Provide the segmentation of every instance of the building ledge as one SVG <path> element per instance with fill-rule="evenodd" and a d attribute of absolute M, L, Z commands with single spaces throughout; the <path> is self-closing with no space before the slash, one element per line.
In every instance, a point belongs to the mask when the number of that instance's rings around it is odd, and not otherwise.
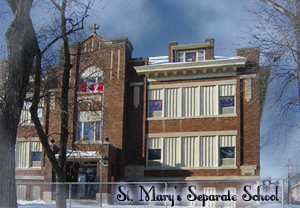
<path fill-rule="evenodd" d="M 168 63 L 155 65 L 137 66 L 133 67 L 139 75 L 143 75 L 147 77 L 147 78 L 151 78 L 159 81 L 164 80 L 168 77 L 180 77 L 180 79 L 184 79 L 185 76 L 189 78 L 189 80 L 191 76 L 199 75 L 206 76 L 210 77 L 218 74 L 218 76 L 232 76 L 236 75 L 237 68 L 241 67 L 245 67 L 247 59 L 243 57 L 234 57 L 234 58 L 215 60 L 209 60 L 197 62 L 186 62 Z"/>
<path fill-rule="evenodd" d="M 16 175 L 15 178 L 17 180 L 44 180 L 44 176 L 25 176 L 21 175 L 23 176 L 19 175 Z"/>

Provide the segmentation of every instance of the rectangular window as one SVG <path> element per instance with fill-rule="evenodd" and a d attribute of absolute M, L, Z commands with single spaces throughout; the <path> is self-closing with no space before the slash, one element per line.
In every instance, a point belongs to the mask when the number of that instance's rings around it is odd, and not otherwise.
<path fill-rule="evenodd" d="M 41 156 L 42 152 L 40 151 L 34 151 L 32 152 L 31 153 L 31 167 L 41 167 Z"/>
<path fill-rule="evenodd" d="M 147 138 L 147 155 L 148 167 L 154 166 L 173 167 L 204 167 L 202 168 L 210 167 L 231 166 L 235 166 L 235 156 L 236 136 L 195 136 L 191 137 L 177 137 Z"/>
<path fill-rule="evenodd" d="M 78 141 L 81 140 L 91 141 L 100 140 L 101 130 L 100 126 L 101 124 L 100 122 L 101 118 L 101 111 L 79 111 L 78 113 L 78 117 L 77 122 L 78 120 L 77 129 L 77 139 Z"/>
<path fill-rule="evenodd" d="M 208 196 L 212 195 L 216 195 L 216 188 L 208 187 L 207 188 L 203 188 L 203 194 L 207 195 Z M 215 207 L 215 203 L 216 205 L 215 201 L 211 201 L 209 200 L 205 202 L 205 207 Z"/>
<path fill-rule="evenodd" d="M 162 115 L 162 100 L 157 100 L 153 101 L 154 100 L 150 101 L 149 102 L 149 117 L 161 117 Z"/>
<path fill-rule="evenodd" d="M 189 117 L 198 115 L 199 103 L 199 94 L 198 87 L 184 87 L 186 88 L 182 88 L 182 116 L 186 116 Z"/>
<path fill-rule="evenodd" d="M 181 139 L 182 145 L 182 149 L 181 147 L 182 154 L 181 159 L 182 157 L 182 166 L 185 167 L 199 167 L 199 161 L 200 157 L 199 154 L 200 150 L 199 141 L 199 137 L 182 137 L 182 141 Z"/>
<path fill-rule="evenodd" d="M 212 85 L 204 86 L 182 87 L 171 88 L 157 89 L 152 89 L 148 90 L 148 117 L 166 117 L 170 118 L 175 117 L 187 117 L 206 116 L 210 116 L 226 114 L 236 114 L 236 96 L 235 98 L 236 90 L 236 85 L 232 84 L 227 85 Z"/>
<path fill-rule="evenodd" d="M 148 117 L 162 117 L 163 107 L 163 96 L 162 92 L 164 92 L 160 89 L 156 89 L 152 90 L 149 90 L 148 93 Z"/>
<path fill-rule="evenodd" d="M 23 105 L 23 106 L 20 119 L 20 125 L 33 125 L 33 123 L 31 119 L 31 116 L 30 111 L 29 111 L 31 106 L 31 102 L 27 102 L 25 101 Z M 42 97 L 38 105 L 37 112 L 38 118 L 39 118 L 41 123 L 43 122 L 44 118 L 44 100 Z"/>
<path fill-rule="evenodd" d="M 201 136 L 200 139 L 200 167 L 218 167 L 219 163 L 218 154 L 218 140 L 217 136 Z"/>
<path fill-rule="evenodd" d="M 164 107 L 165 117 L 177 117 L 181 116 L 180 113 L 180 103 L 181 99 L 180 92 L 179 88 L 167 88 L 169 89 L 165 89 L 164 94 L 165 100 L 164 104 L 165 103 Z"/>
<path fill-rule="evenodd" d="M 42 167 L 41 166 L 42 148 L 41 142 L 29 141 L 27 142 L 17 142 L 16 145 L 16 167 L 19 168 Z"/>
<path fill-rule="evenodd" d="M 30 189 L 30 200 L 39 200 L 40 198 L 40 186 L 31 186 Z"/>
<path fill-rule="evenodd" d="M 228 195 L 228 191 L 232 197 L 233 194 L 234 195 L 236 195 L 236 188 L 232 187 L 227 187 L 223 189 L 223 195 Z M 236 202 L 234 201 L 223 201 L 223 207 L 226 208 L 235 208 L 236 206 Z"/>
<path fill-rule="evenodd" d="M 100 140 L 100 122 L 79 122 L 78 125 L 78 134 L 77 140 L 84 140 L 89 141 Z"/>
<path fill-rule="evenodd" d="M 162 157 L 161 158 L 162 154 L 161 146 L 162 148 L 161 142 L 161 138 L 149 138 L 147 141 L 147 166 L 150 167 L 160 167 L 162 163 L 161 161 Z"/>
<path fill-rule="evenodd" d="M 26 186 L 22 185 L 17 185 L 17 200 L 24 200 L 25 202 L 26 198 Z"/>
<path fill-rule="evenodd" d="M 177 55 L 177 62 L 192 62 L 201 61 L 205 60 L 205 52 L 202 50 L 198 51 L 193 51 L 189 52 L 189 51 L 182 52 L 178 52 Z"/>
<path fill-rule="evenodd" d="M 219 148 L 220 154 L 219 152 L 220 162 L 219 166 L 235 166 L 236 163 L 235 158 L 236 158 L 235 153 L 236 140 L 236 136 L 219 136 Z"/>
<path fill-rule="evenodd" d="M 219 88 L 219 114 L 235 114 L 235 99 L 236 89 L 236 85 L 220 85 Z"/>
<path fill-rule="evenodd" d="M 216 115 L 216 103 L 217 105 L 216 98 L 216 87 L 214 86 L 201 86 L 200 89 L 200 115 L 205 115 L 203 116 L 212 115 Z"/>
<path fill-rule="evenodd" d="M 161 149 L 148 149 L 148 166 L 152 166 L 154 167 L 161 166 Z"/>

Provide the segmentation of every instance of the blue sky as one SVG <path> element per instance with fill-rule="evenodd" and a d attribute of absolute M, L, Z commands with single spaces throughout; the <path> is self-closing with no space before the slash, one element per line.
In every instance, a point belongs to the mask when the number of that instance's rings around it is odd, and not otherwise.
<path fill-rule="evenodd" d="M 203 43 L 206 38 L 215 38 L 215 55 L 230 56 L 235 56 L 235 48 L 246 47 L 247 39 L 240 37 L 244 35 L 241 30 L 245 31 L 249 23 L 241 20 L 247 18 L 247 13 L 245 9 L 245 5 L 252 1 L 240 0 L 153 0 L 96 0 L 89 17 L 85 23 L 84 37 L 90 34 L 88 27 L 94 22 L 101 27 L 96 33 L 104 38 L 114 38 L 127 36 L 133 45 L 133 57 L 157 56 L 168 55 L 168 42 L 176 41 L 180 44 L 188 44 Z M 287 168 L 285 168 L 288 159 L 293 159 L 299 145 L 295 146 L 296 138 L 300 132 L 296 131 L 291 134 L 290 143 L 285 145 L 283 142 L 274 143 L 262 149 L 261 154 L 262 178 L 269 177 L 286 177 L 287 173 Z M 270 128 L 271 124 L 274 119 L 267 107 L 263 116 L 262 135 Z M 34 21 L 37 26 L 41 23 L 41 19 L 49 19 L 46 12 L 42 11 L 33 11 Z M 0 30 L 0 37 L 4 37 L 5 30 Z M 1 27 L 5 28 L 8 24 L 2 23 Z M 266 106 L 271 104 L 267 101 Z M 272 92 L 269 95 L 270 98 Z"/>

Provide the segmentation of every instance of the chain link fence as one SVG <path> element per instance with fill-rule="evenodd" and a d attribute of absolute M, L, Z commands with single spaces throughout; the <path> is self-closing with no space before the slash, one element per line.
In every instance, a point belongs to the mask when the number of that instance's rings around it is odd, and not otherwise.
<path fill-rule="evenodd" d="M 280 207 L 284 207 L 288 204 L 298 204 L 300 201 L 300 178 L 294 179 L 246 180 L 206 181 L 159 182 L 142 182 L 98 183 L 21 183 L 17 183 L 17 188 L 18 206 L 27 208 L 32 207 L 70 207 L 134 207 L 217 207 L 248 207 L 260 205 L 262 208 L 264 204 L 273 204 Z"/>

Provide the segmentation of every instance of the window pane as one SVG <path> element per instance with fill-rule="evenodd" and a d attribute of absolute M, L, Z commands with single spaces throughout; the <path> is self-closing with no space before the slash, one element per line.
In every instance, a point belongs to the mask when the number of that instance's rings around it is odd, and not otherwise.
<path fill-rule="evenodd" d="M 101 125 L 100 127 L 100 122 L 96 122 L 96 140 L 100 140 L 100 135 L 101 137 L 100 133 L 100 131 Z"/>
<path fill-rule="evenodd" d="M 161 111 L 162 109 L 162 101 L 160 100 L 156 101 L 149 101 L 149 110 L 150 112 L 155 111 Z"/>
<path fill-rule="evenodd" d="M 204 51 L 198 51 L 198 61 L 203 61 L 204 59 Z"/>
<path fill-rule="evenodd" d="M 183 62 L 184 60 L 184 53 L 180 52 L 177 54 L 177 62 Z"/>
<path fill-rule="evenodd" d="M 77 134 L 77 140 L 82 140 L 83 139 L 82 136 L 82 123 L 81 121 L 78 125 Z"/>
<path fill-rule="evenodd" d="M 220 108 L 227 107 L 234 107 L 234 97 L 232 96 L 230 97 L 220 97 Z"/>
<path fill-rule="evenodd" d="M 94 123 L 86 122 L 84 124 L 84 140 L 94 140 Z"/>
<path fill-rule="evenodd" d="M 221 159 L 226 158 L 234 158 L 235 156 L 234 151 L 234 147 L 221 147 L 220 150 L 220 157 Z"/>
<path fill-rule="evenodd" d="M 44 109 L 42 108 L 38 108 L 37 111 L 38 117 L 41 118 L 44 116 Z"/>
<path fill-rule="evenodd" d="M 192 52 L 194 53 L 187 53 L 185 54 L 186 58 L 186 60 L 184 61 L 188 62 L 192 62 L 196 61 L 196 52 Z"/>
<path fill-rule="evenodd" d="M 32 157 L 31 161 L 41 161 L 41 152 L 32 152 Z"/>
<path fill-rule="evenodd" d="M 149 149 L 148 152 L 148 160 L 157 160 L 161 159 L 161 149 Z"/>

